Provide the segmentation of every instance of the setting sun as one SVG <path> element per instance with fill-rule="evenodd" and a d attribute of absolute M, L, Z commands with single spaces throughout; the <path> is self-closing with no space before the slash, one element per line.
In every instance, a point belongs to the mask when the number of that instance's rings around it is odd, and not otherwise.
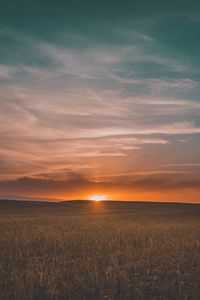
<path fill-rule="evenodd" d="M 93 195 L 89 197 L 89 200 L 96 201 L 103 201 L 107 200 L 107 197 L 104 195 Z"/>

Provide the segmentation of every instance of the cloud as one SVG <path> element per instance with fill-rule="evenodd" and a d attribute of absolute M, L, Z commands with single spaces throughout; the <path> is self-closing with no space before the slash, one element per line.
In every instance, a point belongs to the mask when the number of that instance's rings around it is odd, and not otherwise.
<path fill-rule="evenodd" d="M 76 36 L 77 46 L 54 41 L 48 42 L 41 38 L 36 38 L 24 33 L 13 31 L 5 28 L 0 32 L 15 45 L 9 56 L 11 66 L 6 59 L 0 66 L 0 77 L 4 80 L 0 84 L 1 91 L 0 102 L 1 117 L 0 122 L 0 133 L 1 145 L 0 150 L 1 180 L 22 178 L 22 176 L 33 177 L 42 176 L 43 179 L 54 179 L 64 180 L 70 172 L 77 172 L 90 177 L 92 173 L 102 173 L 106 176 L 106 169 L 109 164 L 116 165 L 122 168 L 121 173 L 135 171 L 136 157 L 141 165 L 149 163 L 148 153 L 157 153 L 158 158 L 163 156 L 164 149 L 172 149 L 176 152 L 178 147 L 176 139 L 180 139 L 180 135 L 187 141 L 186 136 L 191 135 L 198 141 L 200 130 L 198 118 L 200 107 L 198 94 L 200 86 L 199 81 L 192 78 L 193 71 L 187 59 L 163 51 L 159 41 L 151 35 L 144 31 L 135 29 L 127 32 L 122 28 L 115 31 L 126 43 L 111 43 L 101 42 L 97 43 L 85 36 L 81 35 Z M 147 153 L 145 158 L 140 157 L 140 153 Z M 70 37 L 66 34 L 70 41 L 75 37 Z M 82 48 L 79 44 L 85 44 Z M 65 31 L 60 34 L 65 35 Z"/>
<path fill-rule="evenodd" d="M 14 67 L 6 65 L 1 64 L 0 67 L 0 77 L 1 81 L 3 79 L 10 79 L 16 71 L 17 69 Z"/>
<path fill-rule="evenodd" d="M 94 182 L 87 179 L 78 174 L 73 174 L 71 179 L 65 180 L 56 180 L 36 178 L 21 178 L 17 180 L 7 181 L 0 181 L 0 190 L 1 198 L 9 192 L 9 196 L 19 195 L 22 197 L 30 196 L 35 197 L 42 197 L 58 199 L 61 198 L 70 199 L 70 195 L 73 200 L 75 195 L 89 195 L 93 191 L 97 191 L 99 190 L 104 191 L 109 194 L 116 193 L 114 194 L 121 193 L 130 197 L 134 197 L 134 194 L 155 193 L 160 193 L 164 191 L 171 192 L 175 191 L 190 190 L 200 190 L 200 182 L 197 180 L 190 181 L 186 181 L 177 180 L 175 181 L 163 178 L 148 178 L 120 182 L 122 181 L 111 183 L 113 182 Z"/>

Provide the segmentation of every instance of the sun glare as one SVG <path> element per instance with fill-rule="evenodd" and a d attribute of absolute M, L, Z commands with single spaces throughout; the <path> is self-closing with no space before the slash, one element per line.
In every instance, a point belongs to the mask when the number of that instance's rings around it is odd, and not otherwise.
<path fill-rule="evenodd" d="M 89 197 L 89 200 L 96 201 L 103 201 L 107 200 L 107 197 L 104 195 L 93 195 Z"/>

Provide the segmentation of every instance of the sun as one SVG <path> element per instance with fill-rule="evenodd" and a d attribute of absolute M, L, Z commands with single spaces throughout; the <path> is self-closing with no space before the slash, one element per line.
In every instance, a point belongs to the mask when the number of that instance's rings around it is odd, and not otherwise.
<path fill-rule="evenodd" d="M 99 202 L 97 201 L 103 201 L 107 200 L 107 197 L 104 195 L 93 195 L 89 197 L 89 201 L 90 200 Z"/>

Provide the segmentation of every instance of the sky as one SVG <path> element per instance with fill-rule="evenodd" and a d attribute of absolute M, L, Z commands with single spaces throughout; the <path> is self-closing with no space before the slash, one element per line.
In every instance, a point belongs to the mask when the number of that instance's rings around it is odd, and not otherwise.
<path fill-rule="evenodd" d="M 200 46 L 200 1 L 171 0 L 115 1 L 65 1 L 1 0 L 0 7 L 0 197 L 23 197 L 53 199 L 87 199 L 92 195 L 105 195 L 107 199 L 152 201 L 200 202 L 200 64 L 199 60 Z"/>

